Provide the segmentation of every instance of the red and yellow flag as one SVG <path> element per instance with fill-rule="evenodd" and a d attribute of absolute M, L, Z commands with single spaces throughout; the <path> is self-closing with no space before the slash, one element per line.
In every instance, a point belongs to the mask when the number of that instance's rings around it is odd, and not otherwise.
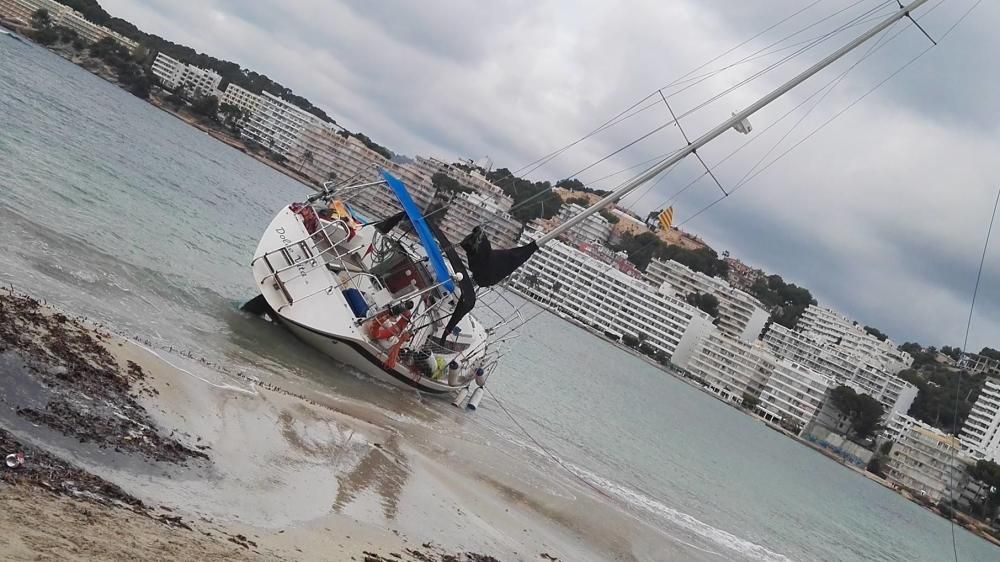
<path fill-rule="evenodd" d="M 661 227 L 665 230 L 669 230 L 672 224 L 673 216 L 673 207 L 671 206 L 664 210 L 659 213 L 658 217 Z"/>

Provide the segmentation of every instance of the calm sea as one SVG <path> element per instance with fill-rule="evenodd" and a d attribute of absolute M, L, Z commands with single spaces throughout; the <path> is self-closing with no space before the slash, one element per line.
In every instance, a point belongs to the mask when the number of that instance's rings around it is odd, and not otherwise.
<path fill-rule="evenodd" d="M 0 279 L 136 336 L 250 369 L 312 377 L 336 392 L 392 408 L 451 408 L 448 404 L 396 396 L 321 360 L 276 327 L 240 315 L 236 307 L 255 293 L 246 264 L 261 231 L 277 208 L 308 193 L 308 189 L 39 47 L 0 35 Z M 543 314 L 528 324 L 502 369 L 491 380 L 492 389 L 538 439 L 564 459 L 570 468 L 616 497 L 633 512 L 675 536 L 735 559 L 943 561 L 953 559 L 948 522 L 785 438 L 723 404 L 554 316 Z M 488 398 L 469 424 L 470 431 L 496 432 L 537 463 L 537 452 Z M 1000 561 L 1000 550 L 959 528 L 959 560 Z"/>

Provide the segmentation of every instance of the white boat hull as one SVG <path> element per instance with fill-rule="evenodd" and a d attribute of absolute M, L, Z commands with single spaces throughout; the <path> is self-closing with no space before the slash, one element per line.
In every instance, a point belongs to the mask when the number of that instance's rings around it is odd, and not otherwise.
<path fill-rule="evenodd" d="M 446 377 L 434 379 L 411 370 L 400 362 L 391 368 L 385 366 L 386 352 L 368 338 L 357 322 L 357 318 L 340 290 L 323 290 L 336 284 L 336 278 L 318 261 L 306 259 L 290 269 L 281 288 L 275 281 L 274 267 L 285 265 L 279 259 L 271 263 L 261 257 L 284 247 L 296 258 L 299 252 L 291 241 L 309 237 L 294 213 L 287 206 L 274 219 L 265 232 L 258 247 L 251 268 L 261 294 L 267 304 L 269 316 L 279 321 L 301 340 L 334 359 L 377 379 L 399 387 L 440 395 L 455 392 L 468 385 L 467 379 L 463 384 L 449 385 Z"/>
<path fill-rule="evenodd" d="M 318 333 L 307 328 L 288 321 L 278 315 L 280 320 L 294 335 L 307 344 L 328 356 L 343 364 L 357 369 L 367 375 L 396 387 L 434 394 L 446 394 L 459 390 L 441 382 L 429 378 L 384 367 L 378 356 L 379 351 L 368 346 L 363 342 L 356 342 Z"/>

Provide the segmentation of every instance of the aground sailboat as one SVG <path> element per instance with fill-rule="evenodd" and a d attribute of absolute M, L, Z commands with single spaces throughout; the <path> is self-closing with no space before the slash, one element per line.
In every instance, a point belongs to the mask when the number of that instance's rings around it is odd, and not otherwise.
<path fill-rule="evenodd" d="M 502 354 L 500 346 L 522 322 L 516 308 L 510 305 L 501 313 L 482 297 L 526 261 L 540 247 L 651 180 L 730 129 L 746 134 L 751 131 L 747 118 L 909 14 L 928 0 L 915 0 L 857 38 L 673 154 L 659 162 L 537 240 L 517 248 L 494 250 L 484 232 L 478 227 L 455 246 L 419 210 L 401 181 L 383 170 L 380 181 L 355 188 L 389 187 L 404 211 L 371 223 L 359 215 L 336 192 L 324 191 L 301 203 L 294 203 L 281 209 L 264 232 L 250 265 L 260 295 L 245 305 L 246 310 L 266 314 L 289 328 L 297 337 L 337 360 L 394 385 L 436 395 L 456 395 L 455 404 L 475 409 L 483 397 L 483 388 Z M 491 308 L 489 325 L 471 313 L 478 301 L 481 309 Z M 460 246 L 465 255 L 465 264 L 456 248 Z M 494 290 L 495 299 L 503 299 L 503 293 Z"/>

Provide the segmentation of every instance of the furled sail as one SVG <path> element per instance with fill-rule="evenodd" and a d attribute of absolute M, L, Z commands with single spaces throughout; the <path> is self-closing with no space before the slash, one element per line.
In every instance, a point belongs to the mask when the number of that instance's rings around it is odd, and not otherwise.
<path fill-rule="evenodd" d="M 466 253 L 470 270 L 477 285 L 481 287 L 488 287 L 501 282 L 528 260 L 538 248 L 537 244 L 533 241 L 528 244 L 510 249 L 494 250 L 485 232 L 478 225 L 460 244 Z"/>

